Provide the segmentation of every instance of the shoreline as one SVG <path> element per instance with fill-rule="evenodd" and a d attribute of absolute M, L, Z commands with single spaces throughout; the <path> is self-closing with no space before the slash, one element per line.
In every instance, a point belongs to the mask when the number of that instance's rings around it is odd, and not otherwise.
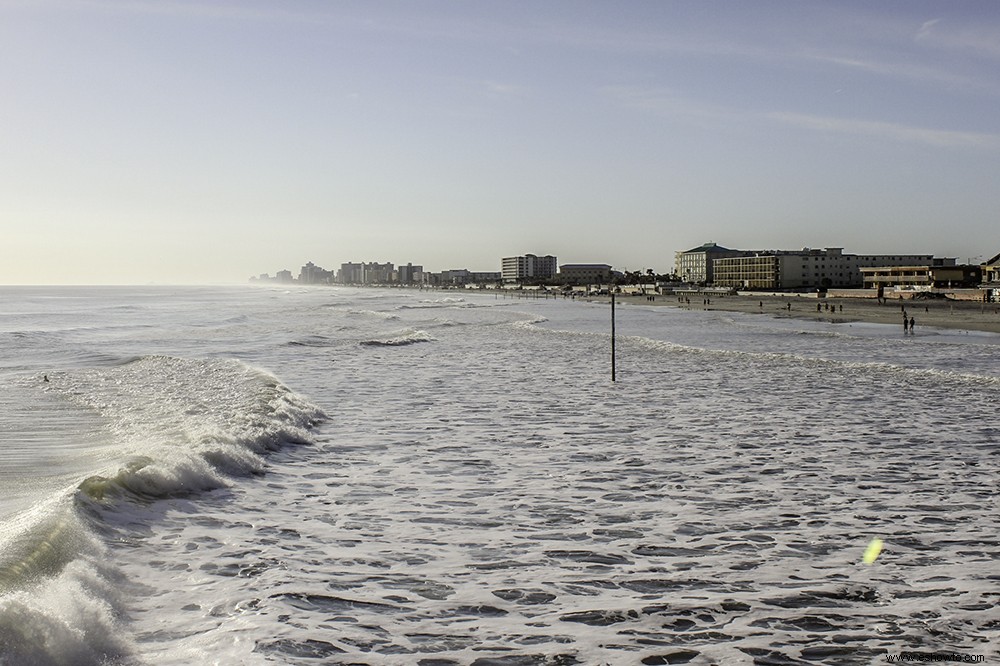
<path fill-rule="evenodd" d="M 844 298 L 808 299 L 792 295 L 787 297 L 775 296 L 716 295 L 694 298 L 689 297 L 690 304 L 680 302 L 677 295 L 658 295 L 650 302 L 645 295 L 616 295 L 616 303 L 630 305 L 666 306 L 692 310 L 715 310 L 828 322 L 833 324 L 866 323 L 885 324 L 902 328 L 902 309 L 914 320 L 917 333 L 924 327 L 987 332 L 1000 335 L 1000 304 L 956 301 L 917 301 L 887 302 L 881 305 L 873 299 Z M 581 299 L 593 302 L 610 302 L 607 297 Z"/>

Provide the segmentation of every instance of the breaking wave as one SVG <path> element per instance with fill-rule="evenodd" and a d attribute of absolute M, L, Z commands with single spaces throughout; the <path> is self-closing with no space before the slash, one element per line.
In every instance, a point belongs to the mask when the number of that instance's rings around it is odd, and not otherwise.
<path fill-rule="evenodd" d="M 285 444 L 310 442 L 310 429 L 326 417 L 319 408 L 287 388 L 274 376 L 235 360 L 200 360 L 148 355 L 113 367 L 50 374 L 50 388 L 65 399 L 96 412 L 106 424 L 109 452 L 105 466 L 0 525 L 0 664 L 90 664 L 127 663 L 134 650 L 122 609 L 128 588 L 103 542 L 119 524 L 140 524 L 147 518 L 149 503 L 165 497 L 188 496 L 233 483 L 240 477 L 263 472 L 265 454 Z"/>
<path fill-rule="evenodd" d="M 372 339 L 361 341 L 359 344 L 363 346 L 380 347 L 390 347 L 405 346 L 425 342 L 430 342 L 435 339 L 424 331 L 411 329 L 403 332 L 399 335 L 388 338 L 380 339 Z"/>

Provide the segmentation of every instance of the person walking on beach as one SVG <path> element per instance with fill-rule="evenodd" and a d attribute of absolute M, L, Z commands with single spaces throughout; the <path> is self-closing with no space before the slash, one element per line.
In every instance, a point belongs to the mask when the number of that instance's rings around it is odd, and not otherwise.
<path fill-rule="evenodd" d="M 913 317 L 912 316 L 909 320 L 909 324 L 910 334 L 914 334 L 915 330 L 915 321 Z"/>
<path fill-rule="evenodd" d="M 909 329 L 909 321 L 904 313 L 903 320 L 904 334 L 908 333 Z"/>

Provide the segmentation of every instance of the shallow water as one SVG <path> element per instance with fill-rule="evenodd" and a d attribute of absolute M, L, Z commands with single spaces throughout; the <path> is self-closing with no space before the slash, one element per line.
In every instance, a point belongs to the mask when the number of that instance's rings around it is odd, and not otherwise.
<path fill-rule="evenodd" d="M 999 337 L 927 330 L 906 338 L 893 327 L 846 325 L 644 306 L 618 308 L 618 382 L 609 382 L 608 306 L 481 294 L 342 289 L 5 289 L 0 335 L 6 335 L 0 477 L 4 481 L 0 658 L 5 663 L 99 663 L 107 657 L 126 664 L 379 664 L 884 663 L 886 653 L 943 651 L 998 656 L 1000 556 L 996 407 L 1000 373 Z M 886 543 L 874 566 L 861 564 L 862 552 L 874 536 Z"/>

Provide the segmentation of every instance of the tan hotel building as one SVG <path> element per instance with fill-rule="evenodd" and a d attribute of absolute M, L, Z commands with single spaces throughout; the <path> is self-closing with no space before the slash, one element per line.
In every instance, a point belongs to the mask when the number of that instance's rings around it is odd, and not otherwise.
<path fill-rule="evenodd" d="M 862 267 L 924 265 L 942 262 L 937 265 L 954 264 L 955 259 L 935 259 L 930 255 L 856 255 L 843 253 L 842 248 L 811 249 L 807 248 L 800 251 L 781 251 L 777 250 L 741 252 L 740 256 L 713 259 L 713 285 L 740 289 L 779 290 L 843 288 L 859 288 L 863 286 Z"/>

